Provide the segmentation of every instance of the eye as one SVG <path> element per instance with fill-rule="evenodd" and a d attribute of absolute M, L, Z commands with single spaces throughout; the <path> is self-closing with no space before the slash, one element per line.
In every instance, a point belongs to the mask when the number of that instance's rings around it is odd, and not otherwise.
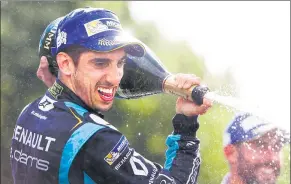
<path fill-rule="evenodd" d="M 100 69 L 105 68 L 109 65 L 109 62 L 105 61 L 95 61 L 94 64 L 96 67 Z"/>
<path fill-rule="evenodd" d="M 126 58 L 122 58 L 122 59 L 118 61 L 117 65 L 119 68 L 123 67 L 126 63 Z"/>

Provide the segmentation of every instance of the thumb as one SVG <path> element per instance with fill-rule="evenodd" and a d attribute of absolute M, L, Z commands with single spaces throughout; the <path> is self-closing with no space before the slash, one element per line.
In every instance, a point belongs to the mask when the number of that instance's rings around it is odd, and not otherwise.
<path fill-rule="evenodd" d="M 39 66 L 37 70 L 37 74 L 36 72 L 38 78 L 41 80 L 44 78 L 44 72 L 46 67 L 48 67 L 48 63 L 46 57 L 44 56 L 42 56 L 40 60 L 40 62 Z"/>
<path fill-rule="evenodd" d="M 46 57 L 44 56 L 42 56 L 40 60 L 40 63 L 39 68 L 45 69 L 44 68 L 48 67 L 49 63 L 48 65 L 48 61 Z"/>
<path fill-rule="evenodd" d="M 49 70 L 49 64 L 47 58 L 44 56 L 42 56 L 40 60 L 40 62 L 37 72 L 37 77 L 44 82 L 47 87 L 48 87 L 52 86 L 56 79 L 56 77 L 51 74 Z"/>

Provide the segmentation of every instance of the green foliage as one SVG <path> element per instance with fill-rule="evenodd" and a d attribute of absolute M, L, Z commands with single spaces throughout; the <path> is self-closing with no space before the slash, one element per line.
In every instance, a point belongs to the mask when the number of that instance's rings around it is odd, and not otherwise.
<path fill-rule="evenodd" d="M 46 89 L 45 85 L 37 79 L 36 75 L 39 59 L 37 55 L 38 43 L 41 35 L 46 26 L 53 20 L 68 13 L 73 9 L 86 6 L 107 8 L 115 12 L 119 17 L 123 27 L 145 43 L 152 49 L 161 60 L 168 70 L 173 73 L 193 73 L 200 77 L 208 84 L 211 89 L 219 89 L 224 85 L 234 85 L 231 77 L 228 73 L 222 76 L 213 76 L 207 71 L 203 59 L 195 55 L 185 41 L 172 42 L 164 38 L 159 32 L 152 22 L 134 22 L 130 14 L 127 3 L 123 1 L 87 1 L 85 2 L 11 2 L 1 3 L 1 108 L 1 140 L 1 183 L 12 183 L 9 162 L 9 147 L 13 129 L 18 116 L 24 106 L 42 95 Z M 165 152 L 166 148 L 165 143 L 166 138 L 173 130 L 171 120 L 175 112 L 175 102 L 176 98 L 170 95 L 161 94 L 134 100 L 116 100 L 114 108 L 105 114 L 107 120 L 125 134 L 134 148 L 147 158 L 163 165 L 165 160 Z M 233 112 L 219 105 L 215 105 L 206 115 L 200 116 L 200 128 L 198 132 L 198 136 L 201 141 L 201 151 L 202 163 L 199 178 L 199 183 L 207 184 L 220 183 L 222 178 L 228 171 L 228 166 L 224 158 L 222 147 L 222 136 L 224 128 L 233 116 Z M 279 183 L 284 184 L 290 183 L 290 157 L 286 156 L 284 162 L 284 168 Z M 290 146 L 284 150 L 285 155 L 289 155 L 290 151 Z"/>

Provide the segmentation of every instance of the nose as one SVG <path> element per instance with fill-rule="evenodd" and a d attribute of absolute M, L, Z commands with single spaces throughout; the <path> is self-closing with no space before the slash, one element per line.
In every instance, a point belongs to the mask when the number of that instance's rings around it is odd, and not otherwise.
<path fill-rule="evenodd" d="M 114 85 L 118 85 L 119 84 L 121 79 L 123 75 L 123 67 L 119 67 L 115 65 L 111 65 L 106 76 L 106 78 L 107 82 L 108 82 Z"/>
<path fill-rule="evenodd" d="M 280 152 L 278 151 L 273 150 L 275 149 L 269 148 L 266 150 L 265 149 L 264 157 L 268 160 L 274 163 L 276 163 L 280 162 Z"/>

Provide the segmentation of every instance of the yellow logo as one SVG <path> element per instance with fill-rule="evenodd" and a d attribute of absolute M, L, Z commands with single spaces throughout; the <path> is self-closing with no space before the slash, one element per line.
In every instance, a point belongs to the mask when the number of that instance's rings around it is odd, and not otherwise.
<path fill-rule="evenodd" d="M 85 24 L 84 25 L 84 26 L 86 30 L 88 37 L 96 34 L 100 32 L 104 31 L 108 29 L 108 26 L 102 23 L 102 22 L 98 20 L 94 20 L 89 22 Z"/>
<path fill-rule="evenodd" d="M 110 152 L 105 158 L 104 158 L 106 162 L 110 165 L 112 165 L 116 159 L 120 156 L 121 153 Z"/>

